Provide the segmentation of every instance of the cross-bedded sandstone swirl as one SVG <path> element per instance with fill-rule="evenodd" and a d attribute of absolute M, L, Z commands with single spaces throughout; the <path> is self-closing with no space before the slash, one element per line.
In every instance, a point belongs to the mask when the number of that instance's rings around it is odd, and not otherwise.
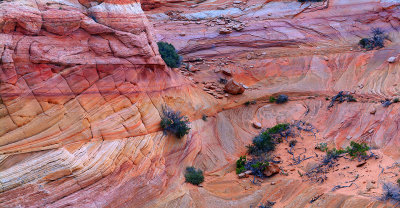
<path fill-rule="evenodd" d="M 398 104 L 385 108 L 375 102 L 379 99 L 398 95 L 399 65 L 387 63 L 387 57 L 398 55 L 399 3 L 395 1 L 356 0 L 352 1 L 330 0 L 328 4 L 301 4 L 295 1 L 253 1 L 257 5 L 239 14 L 237 8 L 217 11 L 215 7 L 231 3 L 224 1 L 214 1 L 182 14 L 190 23 L 166 20 L 163 15 L 149 13 L 155 23 L 158 39 L 174 43 L 187 58 L 206 57 L 218 58 L 230 55 L 235 64 L 230 64 L 233 78 L 249 86 L 243 95 L 230 97 L 217 101 L 173 70 L 166 67 L 160 57 L 152 34 L 154 30 L 141 10 L 139 2 L 127 0 L 20 0 L 0 3 L 0 52 L 1 56 L 0 85 L 0 207 L 249 207 L 268 200 L 276 201 L 278 207 L 392 207 L 368 195 L 356 193 L 355 189 L 332 192 L 330 186 L 353 179 L 333 174 L 327 185 L 316 185 L 304 182 L 294 176 L 275 176 L 276 184 L 264 183 L 260 186 L 252 186 L 249 180 L 239 180 L 234 173 L 235 160 L 246 151 L 245 147 L 259 131 L 251 126 L 255 120 L 265 127 L 294 120 L 303 120 L 311 123 L 320 130 L 317 141 L 305 135 L 304 143 L 312 148 L 316 142 L 330 142 L 337 147 L 345 147 L 350 141 L 347 137 L 381 148 L 380 159 L 367 164 L 373 169 L 362 172 L 359 183 L 361 189 L 368 180 L 378 180 L 378 164 L 386 168 L 399 158 L 398 121 Z M 180 140 L 163 134 L 159 128 L 160 114 L 163 103 L 181 111 L 192 119 L 190 134 Z M 372 26 L 380 26 L 389 32 L 391 40 L 384 49 L 367 52 L 349 50 L 360 37 L 366 36 Z M 207 22 L 221 13 L 247 23 L 245 29 L 221 36 L 217 28 L 195 23 L 194 19 Z M 206 180 L 203 187 L 195 187 L 184 183 L 184 168 L 192 165 L 205 171 Z M 325 96 L 333 95 L 341 90 L 353 90 L 359 102 L 339 104 L 328 110 Z M 216 64 L 204 63 L 192 78 L 200 80 L 217 80 L 221 77 L 212 71 Z M 280 106 L 267 103 L 267 97 L 283 92 L 290 96 L 290 102 Z M 237 107 L 246 101 L 258 99 L 256 105 Z M 312 204 L 308 201 L 322 192 L 324 197 Z M 206 121 L 199 119 L 203 114 L 211 115 Z M 391 178 L 390 173 L 383 173 L 380 177 Z M 372 108 L 377 109 L 374 115 L 370 113 Z"/>

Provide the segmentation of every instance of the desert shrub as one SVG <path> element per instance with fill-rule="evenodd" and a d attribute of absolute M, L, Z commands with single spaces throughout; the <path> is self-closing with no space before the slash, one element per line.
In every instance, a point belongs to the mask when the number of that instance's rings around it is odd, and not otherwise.
<path fill-rule="evenodd" d="M 245 164 L 246 171 L 247 170 L 251 170 L 253 175 L 261 178 L 265 177 L 264 173 L 263 173 L 265 169 L 269 166 L 269 162 L 260 158 L 253 158 Z"/>
<path fill-rule="evenodd" d="M 332 107 L 333 107 L 335 102 L 341 103 L 345 101 L 350 102 L 357 102 L 357 100 L 351 95 L 347 92 L 346 94 L 344 91 L 340 91 L 338 94 L 333 97 L 332 96 L 331 103 L 328 105 L 328 109 Z"/>
<path fill-rule="evenodd" d="M 351 140 L 350 147 L 349 145 L 346 149 L 346 153 L 347 153 L 353 158 L 365 156 L 367 155 L 366 152 L 367 151 L 371 148 L 365 143 L 360 143 L 362 144 L 352 141 Z"/>
<path fill-rule="evenodd" d="M 269 98 L 269 102 L 272 103 L 276 102 L 276 98 L 272 96 L 270 97 Z"/>
<path fill-rule="evenodd" d="M 254 101 L 247 101 L 243 104 L 246 106 L 252 105 L 256 104 L 256 101 L 252 100 Z"/>
<path fill-rule="evenodd" d="M 236 162 L 236 173 L 239 174 L 245 171 L 246 171 L 245 166 L 245 165 L 247 161 L 246 156 L 240 156 L 240 157 Z"/>
<path fill-rule="evenodd" d="M 319 143 L 315 148 L 315 149 L 319 149 L 320 151 L 324 152 L 328 150 L 327 143 Z"/>
<path fill-rule="evenodd" d="M 288 96 L 286 95 L 281 94 L 281 96 L 280 94 L 276 100 L 277 105 L 278 104 L 282 104 L 287 102 L 288 100 Z"/>
<path fill-rule="evenodd" d="M 382 194 L 381 200 L 385 201 L 388 200 L 395 204 L 396 206 L 400 205 L 400 187 L 392 183 L 384 182 L 382 186 L 383 192 L 383 196 Z"/>
<path fill-rule="evenodd" d="M 393 103 L 398 103 L 399 102 L 399 98 L 394 98 L 393 101 Z"/>
<path fill-rule="evenodd" d="M 387 36 L 383 30 L 379 28 L 373 28 L 371 32 L 372 32 L 372 37 L 368 38 L 363 38 L 359 41 L 359 45 L 363 48 L 368 50 L 372 50 L 376 48 L 380 48 L 384 47 L 384 40 L 387 39 Z"/>
<path fill-rule="evenodd" d="M 199 169 L 200 170 L 197 170 L 193 167 L 187 167 L 186 170 L 185 177 L 185 181 L 194 185 L 198 185 L 202 183 L 204 180 L 203 172 Z"/>
<path fill-rule="evenodd" d="M 202 119 L 203 121 L 207 121 L 207 116 L 206 115 L 202 115 Z"/>
<path fill-rule="evenodd" d="M 259 205 L 259 207 L 257 208 L 272 208 L 275 204 L 275 202 L 268 201 L 264 204 Z"/>
<path fill-rule="evenodd" d="M 190 128 L 189 126 L 190 122 L 186 116 L 181 116 L 179 111 L 173 111 L 167 107 L 165 105 L 163 108 L 163 115 L 161 119 L 161 123 L 160 124 L 165 133 L 170 132 L 177 136 L 175 137 L 181 138 L 185 135 L 189 133 Z"/>
<path fill-rule="evenodd" d="M 159 48 L 159 52 L 166 65 L 172 68 L 176 68 L 180 66 L 181 62 L 181 58 L 177 53 L 175 47 L 171 44 L 164 42 L 157 42 L 158 48 Z"/>
<path fill-rule="evenodd" d="M 254 155 L 259 155 L 263 153 L 268 152 L 275 150 L 275 148 L 276 144 L 282 141 L 283 132 L 289 129 L 290 124 L 278 124 L 273 127 L 264 131 L 253 139 L 252 144 L 247 146 L 248 150 L 248 153 Z"/>
<path fill-rule="evenodd" d="M 219 81 L 219 83 L 223 84 L 227 84 L 228 80 L 224 78 L 220 78 Z"/>

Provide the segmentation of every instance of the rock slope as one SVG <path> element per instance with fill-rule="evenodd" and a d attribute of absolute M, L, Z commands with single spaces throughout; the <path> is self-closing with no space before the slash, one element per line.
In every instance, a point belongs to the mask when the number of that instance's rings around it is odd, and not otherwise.
<path fill-rule="evenodd" d="M 88 0 L 21 0 L 0 2 L 0 50 L 1 54 L 0 89 L 0 207 L 244 207 L 255 206 L 268 200 L 277 202 L 276 207 L 392 207 L 392 204 L 376 201 L 381 180 L 395 181 L 390 167 L 400 158 L 398 131 L 398 103 L 385 108 L 378 101 L 399 96 L 399 62 L 388 63 L 388 57 L 399 57 L 400 4 L 396 1 L 384 0 L 330 1 L 300 4 L 296 1 L 208 1 L 192 6 L 192 2 L 172 4 L 173 8 L 161 7 L 144 14 L 138 2 L 127 0 L 92 1 Z M 275 176 L 256 186 L 247 179 L 239 180 L 234 172 L 235 161 L 247 151 L 245 147 L 260 130 L 253 127 L 253 122 L 258 122 L 264 128 L 293 120 L 301 120 L 312 123 L 319 131 L 317 139 L 304 135 L 302 146 L 310 148 L 306 154 L 313 154 L 313 146 L 320 142 L 327 142 L 332 147 L 346 147 L 351 140 L 366 142 L 375 148 L 380 159 L 371 161 L 362 169 L 355 168 L 354 162 L 349 164 L 360 176 L 356 187 L 333 192 L 331 187 L 352 179 L 354 174 L 346 172 L 344 176 L 332 174 L 326 184 L 316 185 L 301 179 L 296 172 L 305 169 L 306 163 L 292 167 L 285 163 L 283 168 L 291 174 Z M 161 109 L 164 104 L 181 111 L 192 120 L 190 134 L 180 140 L 163 134 L 159 127 Z M 191 66 L 191 70 L 171 70 L 165 66 L 159 55 L 156 40 L 168 41 L 175 45 Z M 390 35 L 385 48 L 365 52 L 357 46 L 359 39 L 368 36 L 372 27 L 381 27 Z M 205 182 L 202 188 L 184 183 L 183 171 L 190 164 L 205 171 Z M 359 102 L 337 104 L 329 110 L 327 98 L 342 90 L 350 91 Z M 240 95 L 225 95 L 219 78 L 232 79 L 245 85 L 246 90 Z M 289 94 L 290 102 L 283 105 L 268 104 L 269 95 Z M 147 6 L 153 7 L 171 2 L 146 2 Z M 285 158 L 286 150 L 281 146 L 276 153 Z M 255 105 L 241 106 L 244 102 L 257 100 Z M 324 194 L 317 202 L 309 203 L 312 198 Z M 203 115 L 209 115 L 207 122 L 200 119 Z"/>

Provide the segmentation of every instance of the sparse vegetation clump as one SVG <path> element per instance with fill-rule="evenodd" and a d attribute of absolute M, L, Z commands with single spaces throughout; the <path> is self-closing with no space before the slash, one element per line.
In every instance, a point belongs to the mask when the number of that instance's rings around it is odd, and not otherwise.
<path fill-rule="evenodd" d="M 282 104 L 287 102 L 288 100 L 288 96 L 286 95 L 282 94 L 278 96 L 276 100 L 277 105 L 278 104 Z"/>
<path fill-rule="evenodd" d="M 202 115 L 202 119 L 203 121 L 207 121 L 207 116 L 206 115 Z"/>
<path fill-rule="evenodd" d="M 393 101 L 393 103 L 398 103 L 400 101 L 399 98 L 394 98 Z"/>
<path fill-rule="evenodd" d="M 278 143 L 282 142 L 282 137 L 288 136 L 286 130 L 288 130 L 290 125 L 286 123 L 284 124 L 278 124 L 275 126 L 263 132 L 259 135 L 254 138 L 252 144 L 247 146 L 248 150 L 248 153 L 252 155 L 258 155 L 275 150 L 275 145 Z"/>
<path fill-rule="evenodd" d="M 246 101 L 244 104 L 245 106 L 254 105 L 256 104 L 256 101 L 254 100 L 252 101 Z"/>
<path fill-rule="evenodd" d="M 400 188 L 398 185 L 391 183 L 388 182 L 384 182 L 382 186 L 383 192 L 383 196 L 382 194 L 381 200 L 386 201 L 388 200 L 391 201 L 394 205 L 399 206 L 400 204 Z"/>
<path fill-rule="evenodd" d="M 345 93 L 344 91 L 340 91 L 338 94 L 333 97 L 332 96 L 331 102 L 328 107 L 328 109 L 332 107 L 333 107 L 333 106 L 335 102 L 342 103 L 345 101 L 350 102 L 357 102 L 357 101 L 352 95 L 351 96 L 349 92 Z"/>
<path fill-rule="evenodd" d="M 367 151 L 371 148 L 365 143 L 360 143 L 362 144 L 352 141 L 351 140 L 350 146 L 346 148 L 346 150 L 345 152 L 349 154 L 353 159 L 358 157 L 365 157 L 367 155 L 366 151 Z"/>
<path fill-rule="evenodd" d="M 245 165 L 245 169 L 247 170 L 251 170 L 253 175 L 258 177 L 263 178 L 265 177 L 264 173 L 265 169 L 269 166 L 269 162 L 266 160 L 259 158 L 253 158 L 252 160 L 248 161 Z"/>
<path fill-rule="evenodd" d="M 240 157 L 236 162 L 236 173 L 239 174 L 246 171 L 246 170 L 245 166 L 247 161 L 246 156 L 240 156 Z"/>
<path fill-rule="evenodd" d="M 200 170 L 197 170 L 193 167 L 187 167 L 186 170 L 185 177 L 185 181 L 194 185 L 198 185 L 202 183 L 204 180 L 203 172 L 199 169 Z"/>
<path fill-rule="evenodd" d="M 190 123 L 187 117 L 185 116 L 181 116 L 181 113 L 178 111 L 173 111 L 167 107 L 165 105 L 163 108 L 163 115 L 161 119 L 161 124 L 160 122 L 161 127 L 164 131 L 165 135 L 168 132 L 173 133 L 176 137 L 181 138 L 187 134 L 188 134 L 190 129 L 189 125 Z"/>
<path fill-rule="evenodd" d="M 359 45 L 363 48 L 367 50 L 370 50 L 382 48 L 384 47 L 384 40 L 388 38 L 388 37 L 382 29 L 378 28 L 374 28 L 373 30 L 372 28 L 372 37 L 368 38 L 363 38 L 359 41 Z"/>
<path fill-rule="evenodd" d="M 176 68 L 180 66 L 181 64 L 181 60 L 182 60 L 181 56 L 178 55 L 176 50 L 175 47 L 171 44 L 164 42 L 157 42 L 158 48 L 159 48 L 159 52 L 166 65 L 172 68 Z"/>
<path fill-rule="evenodd" d="M 315 149 L 319 149 L 320 151 L 325 152 L 328 150 L 327 143 L 319 143 L 315 148 Z"/>
<path fill-rule="evenodd" d="M 272 103 L 276 102 L 276 98 L 272 96 L 269 97 L 269 102 Z"/>

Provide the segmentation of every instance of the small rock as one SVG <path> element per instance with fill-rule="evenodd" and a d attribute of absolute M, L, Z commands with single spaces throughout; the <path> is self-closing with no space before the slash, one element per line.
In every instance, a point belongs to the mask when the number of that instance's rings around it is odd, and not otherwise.
<path fill-rule="evenodd" d="M 322 58 L 326 61 L 329 61 L 329 58 L 326 56 L 325 56 Z"/>
<path fill-rule="evenodd" d="M 244 172 L 246 175 L 252 175 L 252 171 L 250 170 L 248 170 Z"/>
<path fill-rule="evenodd" d="M 257 122 L 253 122 L 253 127 L 257 129 L 261 129 L 262 127 L 261 123 Z"/>
<path fill-rule="evenodd" d="M 241 1 L 234 1 L 233 4 L 241 4 L 243 2 Z"/>
<path fill-rule="evenodd" d="M 374 108 L 370 111 L 370 114 L 375 114 L 377 110 L 378 109 Z"/>
<path fill-rule="evenodd" d="M 361 90 L 364 86 L 363 84 L 359 84 L 358 86 Z"/>
<path fill-rule="evenodd" d="M 214 69 L 215 74 L 216 73 L 218 73 L 222 70 L 218 68 Z"/>
<path fill-rule="evenodd" d="M 248 89 L 249 87 L 245 85 L 241 85 L 245 88 L 243 89 Z"/>
<path fill-rule="evenodd" d="M 373 133 L 374 131 L 374 129 L 371 129 L 367 132 L 369 133 Z"/>
<path fill-rule="evenodd" d="M 246 58 L 249 60 L 253 59 L 252 58 L 251 54 L 248 54 Z"/>
<path fill-rule="evenodd" d="M 223 69 L 222 70 L 222 71 L 225 75 L 232 76 L 232 73 L 230 69 L 225 68 Z"/>
<path fill-rule="evenodd" d="M 219 32 L 219 34 L 228 34 L 232 33 L 232 29 L 228 28 L 221 28 Z"/>
<path fill-rule="evenodd" d="M 185 36 L 187 34 L 184 32 L 179 33 L 180 36 Z"/>
<path fill-rule="evenodd" d="M 234 94 L 234 95 L 238 94 L 242 94 L 245 90 L 246 89 L 242 86 L 243 85 L 237 82 L 232 79 L 230 80 L 229 80 L 225 86 L 225 88 L 224 88 L 227 93 Z"/>
<path fill-rule="evenodd" d="M 394 63 L 396 61 L 396 57 L 390 57 L 390 59 L 389 57 L 387 61 L 390 63 Z"/>
<path fill-rule="evenodd" d="M 277 183 L 275 182 L 271 182 L 271 185 L 275 185 Z"/>
<path fill-rule="evenodd" d="M 353 137 L 351 136 L 347 136 L 346 139 L 349 140 Z"/>
<path fill-rule="evenodd" d="M 229 96 L 226 92 L 225 95 L 225 97 L 228 97 Z"/>

